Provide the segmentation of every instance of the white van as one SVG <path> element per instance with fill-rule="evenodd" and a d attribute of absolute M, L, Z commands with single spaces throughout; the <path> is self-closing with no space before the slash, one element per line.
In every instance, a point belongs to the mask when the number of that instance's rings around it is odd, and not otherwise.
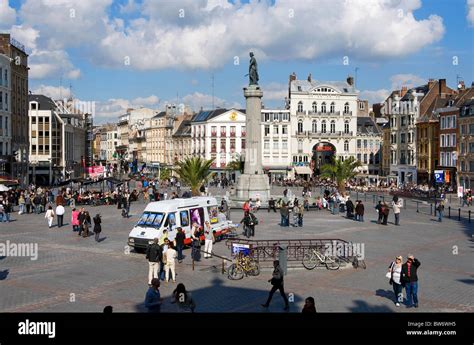
<path fill-rule="evenodd" d="M 181 227 L 185 233 L 185 245 L 190 245 L 192 241 L 191 236 L 191 226 L 195 222 L 203 228 L 206 221 L 210 222 L 212 229 L 216 231 L 216 237 L 228 232 L 233 223 L 229 220 L 219 219 L 218 205 L 216 199 L 212 197 L 194 197 L 192 198 L 180 198 L 149 203 L 146 207 L 138 222 L 129 234 L 128 245 L 135 248 L 136 251 L 141 251 L 147 247 L 155 238 L 160 238 L 164 229 L 168 230 L 168 239 L 172 241 L 175 237 L 177 232 L 177 227 Z M 170 223 L 173 227 L 170 231 Z"/>

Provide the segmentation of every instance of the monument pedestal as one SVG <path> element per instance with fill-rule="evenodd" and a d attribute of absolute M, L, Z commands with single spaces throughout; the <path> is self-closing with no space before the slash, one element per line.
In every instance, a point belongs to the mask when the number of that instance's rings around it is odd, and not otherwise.
<path fill-rule="evenodd" d="M 251 198 L 254 202 L 258 198 L 261 202 L 263 206 L 267 206 L 270 195 L 270 187 L 267 175 L 261 174 L 256 174 L 252 175 L 248 174 L 242 174 L 238 179 L 236 188 L 235 195 L 232 200 L 239 204 L 243 203 Z"/>

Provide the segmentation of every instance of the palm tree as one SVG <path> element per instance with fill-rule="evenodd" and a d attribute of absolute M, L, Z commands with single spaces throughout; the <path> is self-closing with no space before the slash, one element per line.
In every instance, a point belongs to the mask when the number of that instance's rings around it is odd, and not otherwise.
<path fill-rule="evenodd" d="M 241 173 L 245 172 L 244 171 L 244 161 L 240 159 L 236 159 L 228 163 L 226 168 L 231 171 L 238 171 Z"/>
<path fill-rule="evenodd" d="M 200 189 L 211 177 L 213 173 L 209 170 L 213 162 L 213 159 L 209 160 L 202 159 L 201 157 L 191 157 L 177 163 L 178 167 L 175 171 L 183 182 L 191 187 L 191 191 L 193 196 L 200 196 Z"/>
<path fill-rule="evenodd" d="M 329 178 L 336 182 L 339 191 L 341 192 L 345 191 L 345 185 L 346 181 L 355 177 L 357 173 L 355 169 L 361 165 L 360 162 L 353 157 L 349 157 L 348 159 L 343 160 L 339 157 L 337 160 L 333 159 L 332 163 L 323 165 L 321 168 L 321 177 Z"/>

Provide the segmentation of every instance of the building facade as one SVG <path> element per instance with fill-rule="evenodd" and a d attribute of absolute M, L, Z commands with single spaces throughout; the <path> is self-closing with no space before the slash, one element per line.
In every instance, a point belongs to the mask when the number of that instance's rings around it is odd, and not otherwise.
<path fill-rule="evenodd" d="M 245 125 L 246 123 L 244 110 L 230 109 L 218 109 L 209 111 L 202 111 L 195 115 L 191 123 L 192 154 L 200 156 L 206 159 L 213 159 L 212 170 L 216 171 L 221 175 L 225 175 L 227 165 L 231 162 L 240 159 L 241 156 L 245 149 L 246 131 Z"/>
<path fill-rule="evenodd" d="M 272 181 L 282 179 L 286 179 L 292 172 L 293 168 L 299 168 L 300 166 L 304 168 L 304 164 L 300 164 L 294 155 L 295 161 L 291 164 L 292 160 L 291 153 L 291 129 L 290 110 L 284 109 L 262 109 L 261 135 L 263 139 L 262 143 L 262 163 L 263 169 L 270 177 Z"/>
<path fill-rule="evenodd" d="M 350 76 L 345 82 L 335 81 L 315 81 L 310 74 L 306 80 L 298 80 L 294 72 L 289 79 L 289 105 L 292 133 L 291 145 L 293 161 L 301 162 L 310 169 L 294 169 L 295 176 L 307 178 L 313 174 L 319 175 L 321 166 L 332 161 L 332 157 L 354 157 L 356 150 L 356 140 L 358 104 L 358 94 L 353 84 L 353 80 Z"/>
<path fill-rule="evenodd" d="M 48 185 L 72 178 L 82 177 L 84 173 L 86 148 L 86 136 L 87 132 L 86 123 L 86 119 L 84 114 L 73 114 L 66 112 L 64 108 L 59 107 L 52 99 L 42 95 L 29 95 L 29 115 L 30 149 L 29 147 L 30 176 L 34 184 Z"/>
<path fill-rule="evenodd" d="M 4 54 L 0 54 L 0 175 L 3 176 L 10 174 L 11 170 L 11 164 L 14 158 L 12 155 L 11 146 L 12 148 L 11 141 L 12 137 L 11 132 L 11 75 L 10 58 Z"/>
<path fill-rule="evenodd" d="M 459 186 L 463 186 L 464 190 L 469 189 L 472 191 L 474 188 L 474 97 L 463 102 L 460 106 L 459 120 L 458 123 L 460 130 L 460 135 L 459 144 L 460 148 L 458 160 L 459 162 L 458 170 L 459 180 Z"/>
<path fill-rule="evenodd" d="M 15 40 L 8 34 L 0 34 L 0 54 L 3 54 L 10 58 L 10 80 L 11 92 L 10 96 L 11 108 L 11 146 L 9 149 L 12 153 L 14 157 L 18 157 L 18 159 L 12 159 L 10 163 L 10 174 L 12 178 L 21 180 L 24 184 L 28 184 L 28 160 L 29 136 L 28 111 L 29 107 L 28 102 L 28 55 L 24 46 Z"/>
<path fill-rule="evenodd" d="M 382 144 L 383 137 L 382 135 L 382 131 L 376 124 L 372 118 L 367 116 L 368 117 L 357 117 L 357 124 L 356 149 L 356 158 L 360 163 L 361 165 L 358 169 L 358 179 L 364 179 L 367 184 L 371 184 L 378 183 L 378 175 L 380 174 Z"/>

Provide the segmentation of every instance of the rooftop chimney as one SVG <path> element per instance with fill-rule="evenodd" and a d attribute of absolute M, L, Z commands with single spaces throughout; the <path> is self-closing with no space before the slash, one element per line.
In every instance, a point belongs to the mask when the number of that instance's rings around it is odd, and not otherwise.
<path fill-rule="evenodd" d="M 404 96 L 407 92 L 408 88 L 407 90 L 407 86 L 402 86 L 400 93 L 400 96 L 401 98 L 404 97 Z"/>
<path fill-rule="evenodd" d="M 346 78 L 348 84 L 352 86 L 354 83 L 354 78 L 352 76 L 348 76 L 347 80 Z"/>
<path fill-rule="evenodd" d="M 432 80 L 431 77 L 428 82 L 428 90 L 430 90 L 433 86 L 435 82 L 433 78 Z"/>
<path fill-rule="evenodd" d="M 292 80 L 293 81 L 297 79 L 296 73 L 294 71 L 289 77 L 289 80 L 290 84 Z"/>
<path fill-rule="evenodd" d="M 446 85 L 446 79 L 439 79 L 438 86 L 439 84 L 439 95 L 446 94 L 447 90 Z"/>

